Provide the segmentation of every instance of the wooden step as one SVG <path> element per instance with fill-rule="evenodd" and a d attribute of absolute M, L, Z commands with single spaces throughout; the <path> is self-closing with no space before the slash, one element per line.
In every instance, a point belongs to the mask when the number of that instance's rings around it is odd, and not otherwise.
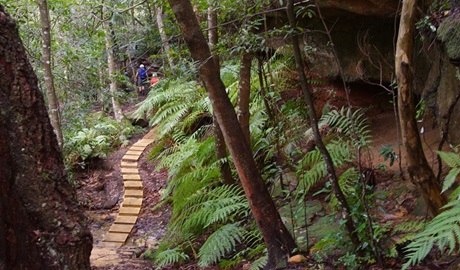
<path fill-rule="evenodd" d="M 122 203 L 122 207 L 135 206 L 140 207 L 142 204 L 142 198 L 129 198 L 125 197 Z"/>
<path fill-rule="evenodd" d="M 143 198 L 143 190 L 125 190 L 124 196 L 126 197 L 124 198 L 130 197 L 139 198 Z"/>
<path fill-rule="evenodd" d="M 125 174 L 124 173 L 123 178 L 125 181 L 130 180 L 139 180 L 137 181 L 141 180 L 141 179 L 140 175 L 136 174 Z"/>
<path fill-rule="evenodd" d="M 129 234 L 133 228 L 134 224 L 114 224 L 110 227 L 109 232 L 120 233 L 125 233 Z"/>
<path fill-rule="evenodd" d="M 137 150 L 130 149 L 124 154 L 127 155 L 131 155 L 135 156 L 135 155 L 139 156 L 142 155 L 142 154 L 144 150 L 145 149 L 139 150 L 141 149 Z"/>
<path fill-rule="evenodd" d="M 137 162 L 123 162 L 122 160 L 121 165 L 121 167 L 124 168 L 137 168 L 138 166 Z"/>
<path fill-rule="evenodd" d="M 114 224 L 135 224 L 136 220 L 137 220 L 137 216 L 120 216 L 120 215 L 115 219 Z"/>
<path fill-rule="evenodd" d="M 145 147 L 146 146 L 138 145 L 134 145 L 132 146 L 127 150 L 129 151 L 133 150 L 134 151 L 144 151 Z"/>
<path fill-rule="evenodd" d="M 125 181 L 124 183 L 125 189 L 136 189 L 141 190 L 143 188 L 142 183 L 141 181 Z"/>
<path fill-rule="evenodd" d="M 126 240 L 129 234 L 127 233 L 120 233 L 108 232 L 105 236 L 103 241 L 106 242 L 111 242 L 124 243 Z"/>
<path fill-rule="evenodd" d="M 126 216 L 136 216 L 138 215 L 140 211 L 140 207 L 121 207 L 119 213 L 119 215 Z"/>
<path fill-rule="evenodd" d="M 139 156 L 128 155 L 124 155 L 126 156 L 123 156 L 122 161 L 137 161 L 139 158 Z"/>
<path fill-rule="evenodd" d="M 154 140 L 152 139 L 142 139 L 140 140 L 133 145 L 134 146 L 143 146 L 145 147 L 152 143 L 153 143 Z"/>
<path fill-rule="evenodd" d="M 121 170 L 122 174 L 139 174 L 139 172 L 137 168 L 123 168 L 122 166 Z"/>

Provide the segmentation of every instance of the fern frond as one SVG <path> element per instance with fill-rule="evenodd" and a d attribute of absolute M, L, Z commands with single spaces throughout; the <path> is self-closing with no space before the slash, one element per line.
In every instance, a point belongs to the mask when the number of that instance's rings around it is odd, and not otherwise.
<path fill-rule="evenodd" d="M 256 270 L 263 269 L 267 263 L 268 261 L 268 255 L 264 255 L 256 260 L 251 264 L 250 270 Z"/>
<path fill-rule="evenodd" d="M 442 208 L 445 209 L 428 224 L 426 229 L 415 237 L 413 242 L 407 246 L 408 255 L 405 257 L 409 259 L 402 269 L 405 269 L 411 265 L 414 265 L 422 261 L 436 244 L 440 249 L 444 253 L 444 247 L 448 249 L 447 253 L 451 253 L 455 250 L 459 251 L 460 217 L 460 201 L 452 201 Z"/>
<path fill-rule="evenodd" d="M 189 256 L 182 251 L 181 251 L 179 247 L 176 247 L 172 249 L 168 249 L 161 252 L 155 254 L 155 260 L 154 258 L 155 263 L 157 266 L 157 268 L 160 268 L 169 264 L 179 263 L 185 261 L 189 259 Z"/>
<path fill-rule="evenodd" d="M 452 168 L 459 168 L 460 166 L 460 155 L 459 153 L 451 152 L 447 152 L 437 151 L 437 153 L 448 166 Z"/>
<path fill-rule="evenodd" d="M 354 145 L 362 147 L 365 146 L 369 146 L 371 143 L 371 135 L 369 127 L 366 122 L 366 118 L 364 116 L 364 109 L 358 109 L 354 112 L 349 108 L 342 107 L 340 110 L 333 110 L 322 116 L 319 122 L 319 125 L 328 125 L 337 129 L 338 133 L 351 139 Z"/>
<path fill-rule="evenodd" d="M 238 223 L 231 223 L 223 226 L 209 236 L 205 243 L 202 246 L 198 254 L 199 260 L 198 264 L 201 266 L 208 266 L 213 264 L 217 262 L 227 254 L 235 249 L 236 245 L 241 242 L 243 238 L 244 228 Z"/>

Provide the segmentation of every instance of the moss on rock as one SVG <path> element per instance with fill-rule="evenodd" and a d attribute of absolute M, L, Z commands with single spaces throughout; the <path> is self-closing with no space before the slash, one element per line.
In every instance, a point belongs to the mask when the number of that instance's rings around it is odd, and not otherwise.
<path fill-rule="evenodd" d="M 454 13 L 448 17 L 443 20 L 439 27 L 437 32 L 437 36 L 445 45 L 447 54 L 451 60 L 456 60 L 460 59 L 460 14 Z"/>

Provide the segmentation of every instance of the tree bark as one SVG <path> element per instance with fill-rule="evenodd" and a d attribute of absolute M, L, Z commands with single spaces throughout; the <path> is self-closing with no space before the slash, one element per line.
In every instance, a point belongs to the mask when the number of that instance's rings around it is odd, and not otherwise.
<path fill-rule="evenodd" d="M 116 66 L 113 47 L 113 42 L 110 22 L 109 18 L 105 18 L 107 13 L 107 7 L 104 3 L 103 10 L 103 20 L 102 25 L 105 33 L 107 58 L 109 81 L 110 79 L 110 89 L 112 106 L 114 114 L 114 118 L 115 118 L 117 122 L 122 122 L 125 117 L 122 111 L 121 105 L 118 100 L 118 82 L 116 76 L 117 71 Z"/>
<path fill-rule="evenodd" d="M 0 177 L 0 269 L 90 269 L 89 257 L 92 245 L 92 236 L 86 225 L 87 221 L 78 207 L 75 193 L 67 181 L 62 158 L 47 112 L 43 96 L 38 87 L 38 81 L 28 60 L 15 23 L 0 4 Z"/>
<path fill-rule="evenodd" d="M 228 97 L 223 83 L 219 76 L 215 76 L 216 67 L 211 55 L 208 45 L 195 16 L 189 0 L 168 0 L 194 60 L 198 62 L 199 71 L 204 82 L 217 119 L 223 132 L 224 138 L 232 157 L 255 220 L 264 238 L 268 251 L 268 262 L 265 269 L 278 269 L 287 266 L 287 257 L 296 248 L 296 244 L 283 223 L 274 203 L 257 168 L 248 144 L 243 138 L 243 134 L 234 109 Z"/>
<path fill-rule="evenodd" d="M 161 6 L 156 4 L 155 6 L 155 10 L 157 23 L 158 28 L 162 42 L 162 46 L 165 54 L 166 54 L 171 71 L 174 69 L 174 62 L 170 54 L 170 50 L 169 39 L 166 34 L 164 27 L 163 16 L 162 8 Z"/>
<path fill-rule="evenodd" d="M 315 111 L 310 87 L 305 76 L 303 62 L 299 45 L 298 35 L 294 34 L 291 37 L 293 45 L 295 59 L 296 61 L 296 66 L 300 79 L 300 83 L 307 106 L 315 142 L 324 159 L 326 165 L 327 177 L 331 185 L 332 190 L 342 209 L 342 216 L 345 221 L 345 225 L 349 238 L 355 246 L 360 246 L 360 242 L 351 214 L 349 205 L 343 192 L 340 187 L 339 182 L 332 159 L 322 140 L 318 126 L 318 119 Z M 293 0 L 287 0 L 287 14 L 290 24 L 292 30 L 297 28 L 294 10 Z"/>
<path fill-rule="evenodd" d="M 249 105 L 250 101 L 251 75 L 251 70 L 252 54 L 245 52 L 242 57 L 240 71 L 239 87 L 238 98 L 238 119 L 243 132 L 245 139 L 250 147 L 250 116 Z"/>
<path fill-rule="evenodd" d="M 440 208 L 447 202 L 447 198 L 441 193 L 441 187 L 427 161 L 422 146 L 415 115 L 415 103 L 413 93 L 413 43 L 415 23 L 415 16 L 416 0 L 403 0 L 396 50 L 395 61 L 395 67 L 398 85 L 398 106 L 403 146 L 405 150 L 409 176 L 411 180 L 420 189 L 421 193 L 427 204 L 429 213 L 434 216 L 438 214 Z"/>
<path fill-rule="evenodd" d="M 217 21 L 217 15 L 214 8 L 212 6 L 212 2 L 208 0 L 209 7 L 208 10 L 208 41 L 211 51 L 216 47 L 218 42 Z M 228 157 L 227 149 L 222 132 L 214 112 L 213 113 L 213 127 L 215 140 L 216 154 L 218 160 L 222 160 Z M 228 160 L 219 163 L 221 176 L 225 184 L 234 184 L 235 180 L 233 177 L 229 162 Z M 214 63 L 216 67 L 216 76 L 220 76 L 220 68 L 219 57 L 217 53 L 213 53 L 212 58 L 213 56 Z"/>
<path fill-rule="evenodd" d="M 63 136 L 61 128 L 60 117 L 60 112 L 55 90 L 54 85 L 54 77 L 52 72 L 51 63 L 51 30 L 49 12 L 48 6 L 46 0 L 38 0 L 39 7 L 40 13 L 40 18 L 42 30 L 42 63 L 44 71 L 44 77 L 47 100 L 48 100 L 48 111 L 53 128 L 57 138 L 59 147 L 62 149 L 63 145 Z"/>

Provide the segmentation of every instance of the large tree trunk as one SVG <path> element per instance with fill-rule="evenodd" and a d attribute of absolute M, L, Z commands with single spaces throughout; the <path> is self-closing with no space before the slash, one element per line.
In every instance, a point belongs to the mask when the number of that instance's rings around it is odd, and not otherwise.
<path fill-rule="evenodd" d="M 47 96 L 48 104 L 48 111 L 52 125 L 58 141 L 59 146 L 62 150 L 63 144 L 63 136 L 61 128 L 59 108 L 54 86 L 54 77 L 52 73 L 51 62 L 51 30 L 48 6 L 46 0 L 40 0 L 38 1 L 40 12 L 40 16 L 42 31 L 42 63 L 44 71 L 44 75 L 45 87 Z"/>
<path fill-rule="evenodd" d="M 0 4 L 0 177 L 0 269 L 90 269 L 89 257 L 92 245 L 92 237 L 86 225 L 86 219 L 78 207 L 75 194 L 67 180 L 59 147 L 47 114 L 43 96 L 38 88 L 37 79 L 28 61 L 15 24 Z"/>
<path fill-rule="evenodd" d="M 170 54 L 170 49 L 169 40 L 166 34 L 166 32 L 164 28 L 163 15 L 162 8 L 160 5 L 156 4 L 155 6 L 155 10 L 157 22 L 158 29 L 160 34 L 160 37 L 162 41 L 162 45 L 164 53 L 166 54 L 171 71 L 174 69 L 174 62 Z"/>
<path fill-rule="evenodd" d="M 122 111 L 121 105 L 118 100 L 118 82 L 116 76 L 117 71 L 116 66 L 113 47 L 113 40 L 111 30 L 110 20 L 108 18 L 104 18 L 102 24 L 105 33 L 107 58 L 109 81 L 110 79 L 110 91 L 113 110 L 114 114 L 114 118 L 115 118 L 117 122 L 121 122 L 125 117 Z M 103 7 L 103 12 L 104 16 L 102 17 L 106 17 L 107 13 L 107 8 L 105 3 Z"/>
<path fill-rule="evenodd" d="M 219 76 L 215 76 L 216 67 L 214 61 L 209 61 L 211 57 L 208 45 L 200 28 L 192 7 L 188 0 L 168 0 L 181 28 L 182 33 L 191 52 L 193 59 L 198 62 L 199 71 L 205 84 L 215 113 L 220 126 L 223 132 L 224 138 L 232 157 L 254 217 L 257 224 L 264 238 L 268 251 L 268 262 L 265 269 L 275 269 L 284 267 L 288 264 L 286 260 L 290 253 L 296 248 L 296 244 L 283 223 L 274 203 L 257 168 L 248 144 L 245 140 L 234 109 L 226 93 L 224 84 Z"/>
<path fill-rule="evenodd" d="M 251 86 L 250 84 L 251 74 L 251 70 L 252 54 L 245 52 L 242 57 L 240 71 L 238 99 L 238 119 L 243 132 L 245 138 L 250 146 L 250 113 L 249 109 L 250 97 L 250 90 Z"/>
<path fill-rule="evenodd" d="M 395 63 L 396 74 L 398 83 L 398 106 L 402 138 L 402 142 L 405 150 L 409 176 L 414 184 L 420 189 L 421 193 L 427 204 L 429 213 L 433 215 L 437 215 L 440 209 L 447 201 L 446 197 L 441 194 L 441 187 L 428 163 L 424 154 L 415 117 L 415 105 L 413 93 L 413 46 L 416 0 L 403 0 L 396 50 Z"/>

